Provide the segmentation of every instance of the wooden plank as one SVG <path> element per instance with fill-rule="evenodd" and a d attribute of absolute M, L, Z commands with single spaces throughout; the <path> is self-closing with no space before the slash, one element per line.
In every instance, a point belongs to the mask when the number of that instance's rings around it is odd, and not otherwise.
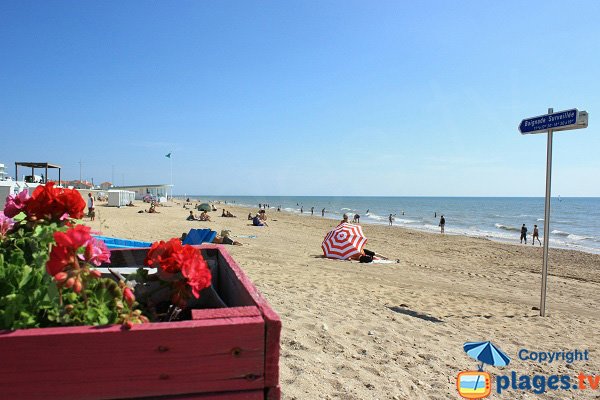
<path fill-rule="evenodd" d="M 246 306 L 244 307 L 233 307 L 229 308 L 209 309 L 196 309 L 192 310 L 192 319 L 197 320 L 205 319 L 226 318 L 251 317 L 256 316 L 262 316 L 258 308 L 254 306 Z"/>
<path fill-rule="evenodd" d="M 275 386 L 277 387 L 270 387 L 266 389 L 266 391 L 265 400 L 280 400 L 281 396 L 281 391 L 279 386 Z"/>
<path fill-rule="evenodd" d="M 221 268 L 222 274 L 226 277 L 220 282 L 222 285 L 220 294 L 228 298 L 226 299 L 234 304 L 242 303 L 246 304 L 250 301 L 256 305 L 265 319 L 265 347 L 266 351 L 265 356 L 265 385 L 269 387 L 278 385 L 279 381 L 280 335 L 282 326 L 280 318 L 235 261 L 221 245 L 208 245 L 206 244 L 199 247 L 208 252 L 216 250 L 219 252 L 219 263 L 228 264 L 229 268 Z"/>
<path fill-rule="evenodd" d="M 188 394 L 188 395 L 160 397 L 160 399 L 169 400 L 265 400 L 264 390 L 252 390 L 248 391 L 229 392 L 200 394 Z M 150 398 L 136 399 L 139 400 L 145 400 L 158 399 L 155 397 Z"/>
<path fill-rule="evenodd" d="M 0 394 L 6 399 L 105 399 L 143 397 L 176 394 L 246 390 L 264 388 L 264 323 L 262 317 L 240 317 L 233 320 L 217 319 L 136 325 L 131 331 L 123 331 L 118 327 L 70 327 L 21 330 L 0 335 Z"/>

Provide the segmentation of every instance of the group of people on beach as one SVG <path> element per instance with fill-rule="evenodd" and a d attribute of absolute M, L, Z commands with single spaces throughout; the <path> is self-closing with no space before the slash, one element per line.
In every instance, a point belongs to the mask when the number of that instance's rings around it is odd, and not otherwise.
<path fill-rule="evenodd" d="M 195 215 L 194 214 L 192 210 L 190 210 L 189 213 L 188 218 L 187 216 L 186 220 L 191 221 L 197 221 L 212 222 L 209 215 L 208 215 L 206 211 L 203 211 L 199 216 Z"/>
<path fill-rule="evenodd" d="M 520 234 L 520 243 L 523 244 L 523 241 L 526 245 L 527 243 L 527 234 L 528 230 L 526 226 L 526 224 L 523 224 L 521 228 Z M 532 245 L 535 245 L 536 238 L 538 242 L 541 247 L 541 242 L 539 238 L 539 231 L 538 226 L 534 223 L 534 228 L 532 234 Z"/>
<path fill-rule="evenodd" d="M 230 212 L 224 209 L 223 210 L 221 217 L 233 218 L 237 217 L 234 215 Z"/>
<path fill-rule="evenodd" d="M 259 212 L 254 215 L 252 215 L 251 211 L 248 215 L 248 220 L 252 221 L 252 225 L 255 226 L 268 226 L 267 221 L 266 209 L 259 209 Z"/>

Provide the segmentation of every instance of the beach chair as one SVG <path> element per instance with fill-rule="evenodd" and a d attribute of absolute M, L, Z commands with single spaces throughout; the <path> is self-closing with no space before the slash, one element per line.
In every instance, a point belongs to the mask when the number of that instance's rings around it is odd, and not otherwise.
<path fill-rule="evenodd" d="M 116 249 L 139 248 L 146 248 L 151 246 L 150 242 L 141 241 L 125 239 L 98 235 L 92 235 L 97 239 L 102 240 L 106 245 L 108 249 Z"/>
<path fill-rule="evenodd" d="M 182 244 L 197 245 L 204 243 L 212 243 L 218 233 L 212 230 L 207 228 L 208 229 L 191 229 L 182 243 Z"/>

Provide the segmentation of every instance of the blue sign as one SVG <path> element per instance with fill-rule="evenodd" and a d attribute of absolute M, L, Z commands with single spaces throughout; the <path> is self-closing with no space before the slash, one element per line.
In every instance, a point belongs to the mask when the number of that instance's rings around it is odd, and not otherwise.
<path fill-rule="evenodd" d="M 523 134 L 527 134 L 543 132 L 551 129 L 562 128 L 569 125 L 573 125 L 577 124 L 578 113 L 578 109 L 572 109 L 559 112 L 526 119 L 523 120 L 519 126 L 519 131 Z"/>

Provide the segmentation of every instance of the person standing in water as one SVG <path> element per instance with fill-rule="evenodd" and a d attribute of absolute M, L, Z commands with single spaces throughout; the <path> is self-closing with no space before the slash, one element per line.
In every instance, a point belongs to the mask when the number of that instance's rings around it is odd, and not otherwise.
<path fill-rule="evenodd" d="M 322 210 L 322 217 L 324 217 L 325 209 L 324 207 Z"/>
<path fill-rule="evenodd" d="M 440 220 L 439 225 L 441 229 L 441 233 L 444 234 L 445 232 L 445 223 L 446 223 L 445 219 L 443 215 L 442 214 Z"/>
<path fill-rule="evenodd" d="M 539 231 L 537 225 L 534 225 L 533 234 L 532 245 L 535 245 L 535 243 L 536 237 L 540 246 L 541 246 L 541 242 L 539 238 Z"/>
<path fill-rule="evenodd" d="M 315 206 L 311 207 L 311 216 L 314 215 L 314 207 Z"/>
<path fill-rule="evenodd" d="M 388 219 L 389 221 L 389 226 L 392 226 L 393 224 L 394 219 L 392 214 L 390 214 Z"/>

